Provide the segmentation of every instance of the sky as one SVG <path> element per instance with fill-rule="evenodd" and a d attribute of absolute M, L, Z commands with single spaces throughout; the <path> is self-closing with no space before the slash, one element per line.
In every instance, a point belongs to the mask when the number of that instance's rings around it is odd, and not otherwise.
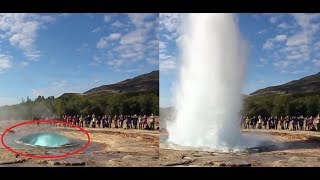
<path fill-rule="evenodd" d="M 278 85 L 313 74 L 318 73 L 320 69 L 320 14 L 274 14 L 270 13 L 252 14 L 247 14 L 235 14 L 235 18 L 242 36 L 248 44 L 248 55 L 246 63 L 246 77 L 243 89 L 243 94 L 249 94 L 259 89 L 271 86 Z M 177 75 L 179 71 L 179 64 L 181 60 L 179 57 L 179 49 L 177 46 L 183 31 L 182 27 L 184 14 L 168 13 L 162 13 L 159 17 L 159 53 L 160 75 L 160 107 L 166 107 L 174 105 L 172 95 L 174 91 L 174 85 L 178 82 Z"/>
<path fill-rule="evenodd" d="M 159 69 L 159 53 L 158 49 L 159 43 L 158 27 L 159 19 L 159 14 L 40 14 L 24 13 L 14 14 L 5 13 L 0 15 L 0 106 L 19 103 L 28 97 L 34 99 L 39 95 L 47 97 L 52 96 L 57 97 L 67 92 L 76 93 L 81 93 L 98 86 L 117 82 Z"/>

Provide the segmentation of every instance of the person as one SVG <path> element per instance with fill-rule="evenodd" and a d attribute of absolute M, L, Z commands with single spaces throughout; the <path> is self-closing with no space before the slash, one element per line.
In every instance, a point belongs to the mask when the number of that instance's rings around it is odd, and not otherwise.
<path fill-rule="evenodd" d="M 151 130 L 155 130 L 155 115 L 154 117 L 153 112 L 150 117 L 151 121 L 150 128 Z"/>
<path fill-rule="evenodd" d="M 299 124 L 300 130 L 303 130 L 304 120 L 304 118 L 302 114 L 299 118 Z"/>
<path fill-rule="evenodd" d="M 116 114 L 114 117 L 114 120 L 115 128 L 118 128 L 118 118 Z"/>
<path fill-rule="evenodd" d="M 280 118 L 280 124 L 281 130 L 284 130 L 284 120 L 282 116 Z"/>
<path fill-rule="evenodd" d="M 83 124 L 84 119 L 82 115 L 81 115 L 79 119 L 79 125 L 80 127 L 84 127 Z"/>
<path fill-rule="evenodd" d="M 247 115 L 245 122 L 245 128 L 248 129 L 249 129 L 250 124 L 250 120 L 248 116 Z"/>
<path fill-rule="evenodd" d="M 320 112 L 317 116 L 316 122 L 317 130 L 318 131 L 320 131 Z"/>
<path fill-rule="evenodd" d="M 104 115 L 101 120 L 102 122 L 102 128 L 105 128 L 106 127 L 108 122 L 107 121 L 107 117 L 108 116 Z"/>
<path fill-rule="evenodd" d="M 267 125 L 268 119 L 265 117 L 263 120 L 263 125 L 265 129 L 267 129 Z"/>
<path fill-rule="evenodd" d="M 262 129 L 262 119 L 260 115 L 258 117 L 258 129 Z"/>
<path fill-rule="evenodd" d="M 313 130 L 314 129 L 313 120 L 314 122 L 313 116 L 310 116 L 310 117 L 307 124 L 307 129 L 309 130 Z"/>
<path fill-rule="evenodd" d="M 91 119 L 89 114 L 88 114 L 85 119 L 86 127 L 89 128 L 90 127 Z"/>
<path fill-rule="evenodd" d="M 121 114 L 120 113 L 119 120 L 120 126 L 119 124 L 120 128 L 123 128 L 124 118 L 125 117 Z"/>
<path fill-rule="evenodd" d="M 254 115 L 251 119 L 251 123 L 252 129 L 255 129 L 256 123 L 256 117 Z"/>
<path fill-rule="evenodd" d="M 112 124 L 112 119 L 110 115 L 108 115 L 108 128 L 111 128 Z"/>
<path fill-rule="evenodd" d="M 142 121 L 142 118 L 140 114 L 138 117 L 138 121 L 139 129 L 142 129 L 142 123 L 143 125 Z"/>
<path fill-rule="evenodd" d="M 288 130 L 289 130 L 290 121 L 290 117 L 287 115 L 285 118 L 285 129 Z"/>
<path fill-rule="evenodd" d="M 292 116 L 291 120 L 292 118 L 292 129 L 294 132 L 297 128 L 296 129 L 297 120 L 295 116 Z"/>
<path fill-rule="evenodd" d="M 91 127 L 94 128 L 96 127 L 96 118 L 94 113 L 92 116 L 92 123 Z"/>
<path fill-rule="evenodd" d="M 132 116 L 134 129 L 137 129 L 137 123 L 138 119 L 137 114 L 134 114 L 133 118 Z"/>
<path fill-rule="evenodd" d="M 77 117 L 75 115 L 72 120 L 72 124 L 75 125 L 76 125 L 77 119 Z"/>
<path fill-rule="evenodd" d="M 101 126 L 101 119 L 99 115 L 97 118 L 97 124 L 100 129 Z"/>
<path fill-rule="evenodd" d="M 274 121 L 274 129 L 277 130 L 278 128 L 278 118 L 279 117 L 275 116 Z"/>
<path fill-rule="evenodd" d="M 143 129 L 146 129 L 144 128 L 148 125 L 147 121 L 147 116 L 145 114 L 143 117 Z M 149 127 L 150 126 L 148 126 L 148 127 Z"/>

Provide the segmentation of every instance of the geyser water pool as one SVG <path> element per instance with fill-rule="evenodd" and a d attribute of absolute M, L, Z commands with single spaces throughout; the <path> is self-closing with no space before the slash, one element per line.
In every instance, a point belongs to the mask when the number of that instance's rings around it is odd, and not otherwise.
<path fill-rule="evenodd" d="M 23 144 L 31 146 L 36 146 L 49 148 L 53 148 L 64 147 L 73 145 L 73 142 L 67 137 L 66 136 L 55 133 L 47 132 L 42 132 L 44 133 L 39 133 L 31 134 L 21 138 L 22 139 L 17 140 L 17 142 Z"/>
<path fill-rule="evenodd" d="M 175 109 L 177 110 L 174 122 L 167 125 L 169 135 L 168 142 L 182 146 L 193 147 L 207 149 L 217 149 L 221 150 L 226 149 L 247 147 L 256 145 L 254 140 L 248 141 L 243 140 L 240 129 L 240 114 L 242 103 L 242 99 L 241 94 L 245 71 L 246 45 L 240 35 L 234 14 L 198 14 L 188 14 L 185 20 L 185 32 L 182 37 L 182 63 L 180 69 L 179 84 L 176 93 Z"/>

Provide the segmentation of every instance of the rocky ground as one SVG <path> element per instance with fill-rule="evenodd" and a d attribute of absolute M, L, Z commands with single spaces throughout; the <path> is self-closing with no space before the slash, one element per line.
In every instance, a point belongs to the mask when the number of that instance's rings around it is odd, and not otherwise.
<path fill-rule="evenodd" d="M 253 130 L 244 130 L 243 134 L 253 134 L 257 136 L 268 135 L 279 142 L 281 146 L 269 148 L 261 148 L 254 152 L 246 153 L 235 153 L 231 154 L 199 151 L 195 150 L 177 150 L 162 148 L 166 146 L 160 145 L 160 166 L 214 166 L 219 167 L 223 166 L 232 167 L 239 167 L 243 166 L 250 167 L 305 167 L 303 166 L 312 167 L 320 167 L 320 132 L 302 131 L 292 131 L 270 130 Z"/>
<path fill-rule="evenodd" d="M 13 153 L 7 150 L 1 145 L 0 148 L 0 166 L 33 166 L 31 167 L 40 166 L 82 166 L 134 166 L 159 166 L 159 131 L 142 130 L 132 129 L 134 130 L 120 129 L 112 129 L 91 128 L 87 129 L 91 138 L 91 143 L 85 150 L 77 154 L 63 158 L 55 159 L 37 159 L 20 156 Z M 79 130 L 72 128 L 61 128 L 58 130 L 67 137 L 79 139 L 86 141 L 87 137 Z M 48 150 L 38 149 L 17 149 L 21 152 L 29 154 L 44 155 L 48 155 Z M 5 129 L 9 126 L 9 123 L 2 123 L 0 125 L 0 133 L 2 134 Z"/>

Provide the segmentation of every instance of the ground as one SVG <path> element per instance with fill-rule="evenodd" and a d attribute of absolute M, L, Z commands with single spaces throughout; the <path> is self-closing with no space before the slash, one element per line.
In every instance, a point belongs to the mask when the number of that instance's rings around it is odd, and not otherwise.
<path fill-rule="evenodd" d="M 231 154 L 199 151 L 195 150 L 176 150 L 163 148 L 164 146 L 160 144 L 160 166 L 232 166 L 269 167 L 320 167 L 320 132 L 304 131 L 293 131 L 271 130 L 263 130 L 251 129 L 249 130 L 243 130 L 243 134 L 254 134 L 258 136 L 261 135 L 270 135 L 282 145 L 281 147 L 274 147 L 258 149 L 254 152 L 248 153 L 237 153 Z"/>
<path fill-rule="evenodd" d="M 159 131 L 143 130 L 131 129 L 133 130 L 121 129 L 111 129 L 91 128 L 87 128 L 91 138 L 91 143 L 86 149 L 78 154 L 69 156 L 64 158 L 54 159 L 36 159 L 20 156 L 17 155 L 7 150 L 1 145 L 0 148 L 0 166 L 50 166 L 110 166 L 114 167 L 121 166 L 159 166 Z M 74 128 L 56 128 L 66 136 L 86 141 L 87 137 L 80 131 Z M 19 152 L 23 152 L 29 154 L 45 155 L 49 152 L 47 150 L 19 149 Z M 2 134 L 4 130 L 14 123 L 13 122 L 7 123 L 2 121 L 0 124 L 0 133 Z M 30 130 L 31 132 L 35 130 Z"/>

